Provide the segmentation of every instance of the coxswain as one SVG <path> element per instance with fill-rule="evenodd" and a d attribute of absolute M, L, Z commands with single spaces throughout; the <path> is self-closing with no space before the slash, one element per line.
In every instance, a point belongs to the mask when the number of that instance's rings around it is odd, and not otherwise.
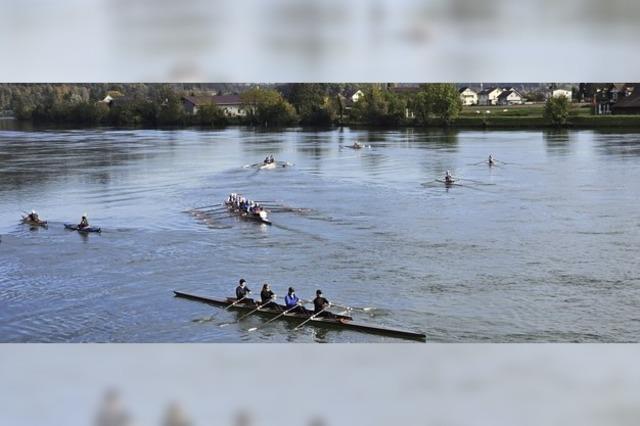
<path fill-rule="evenodd" d="M 89 225 L 87 213 L 84 213 L 82 216 L 80 223 L 78 224 L 78 228 L 81 229 L 83 229 L 89 227 Z"/>
<path fill-rule="evenodd" d="M 245 301 L 249 302 L 253 302 L 253 300 L 247 297 L 251 292 L 251 290 L 246 286 L 246 282 L 245 279 L 240 279 L 239 284 L 236 288 L 235 292 L 236 294 L 236 301 L 244 298 Z"/>

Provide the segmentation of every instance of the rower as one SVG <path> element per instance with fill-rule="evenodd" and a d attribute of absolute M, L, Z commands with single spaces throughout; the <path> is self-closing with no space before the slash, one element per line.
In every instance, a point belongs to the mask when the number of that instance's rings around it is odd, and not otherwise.
<path fill-rule="evenodd" d="M 455 181 L 452 175 L 451 175 L 449 170 L 447 170 L 445 175 L 445 179 L 444 179 L 446 183 L 454 183 Z"/>
<path fill-rule="evenodd" d="M 272 153 L 269 157 L 269 163 L 274 163 L 275 161 L 273 154 Z"/>
<path fill-rule="evenodd" d="M 32 210 L 30 214 L 26 217 L 31 221 L 36 222 L 39 222 L 39 216 L 35 210 Z"/>
<path fill-rule="evenodd" d="M 323 310 L 328 308 L 331 304 L 323 295 L 322 291 L 319 288 L 316 292 L 316 296 L 313 301 L 314 307 L 314 314 L 320 314 L 317 316 L 321 316 L 328 317 L 333 316 L 333 314 Z"/>
<path fill-rule="evenodd" d="M 89 225 L 87 213 L 84 213 L 82 216 L 81 220 L 77 227 L 80 229 L 83 229 L 89 227 Z"/>
<path fill-rule="evenodd" d="M 264 160 L 264 164 L 269 164 L 270 160 L 270 156 L 268 154 Z"/>
<path fill-rule="evenodd" d="M 491 166 L 495 165 L 495 161 L 492 155 L 490 153 L 488 160 L 488 164 Z"/>
<path fill-rule="evenodd" d="M 246 282 L 244 279 L 240 279 L 239 284 L 236 288 L 235 292 L 236 294 L 236 301 L 241 299 L 245 297 L 244 301 L 249 302 L 253 302 L 253 300 L 249 298 L 245 298 L 247 296 L 251 293 L 251 290 L 246 286 Z"/>
<path fill-rule="evenodd" d="M 275 303 L 276 299 L 276 294 L 272 291 L 270 286 L 268 283 L 264 283 L 261 292 L 261 302 L 263 306 L 268 306 L 271 308 L 279 308 L 279 306 Z"/>
<path fill-rule="evenodd" d="M 295 291 L 292 287 L 289 287 L 288 292 L 284 299 L 285 301 L 285 306 L 286 310 L 291 310 L 291 312 L 303 312 L 307 310 L 301 305 L 300 299 L 296 296 Z"/>

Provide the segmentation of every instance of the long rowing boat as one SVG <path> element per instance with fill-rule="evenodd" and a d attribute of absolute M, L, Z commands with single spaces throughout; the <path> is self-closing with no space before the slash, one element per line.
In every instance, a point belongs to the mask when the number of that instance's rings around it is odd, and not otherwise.
<path fill-rule="evenodd" d="M 426 334 L 405 330 L 384 327 L 355 322 L 351 317 L 342 315 L 336 315 L 335 318 L 321 317 L 314 318 L 306 324 L 312 325 L 337 328 L 379 335 L 415 340 L 426 341 Z M 190 294 L 178 291 L 174 291 L 175 296 L 181 298 L 208 304 L 214 306 L 226 307 L 232 309 L 243 311 L 249 311 L 253 310 L 258 306 L 254 303 L 242 303 L 231 306 L 236 300 L 235 298 L 228 298 L 220 299 Z M 287 320 L 294 320 L 298 322 L 309 319 L 312 314 L 302 313 L 287 313 L 279 318 Z M 256 312 L 265 316 L 274 317 L 282 313 L 285 308 L 283 305 L 278 310 L 265 307 Z"/>
<path fill-rule="evenodd" d="M 257 213 L 251 213 L 241 210 L 231 203 L 225 200 L 224 204 L 229 211 L 243 218 L 256 221 L 268 225 L 272 225 L 271 221 L 265 217 L 264 217 Z"/>

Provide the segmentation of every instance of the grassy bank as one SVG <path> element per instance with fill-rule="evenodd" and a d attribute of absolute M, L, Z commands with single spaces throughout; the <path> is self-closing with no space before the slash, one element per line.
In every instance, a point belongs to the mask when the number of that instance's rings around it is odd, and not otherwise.
<path fill-rule="evenodd" d="M 532 129 L 553 127 L 550 122 L 543 117 L 544 104 L 502 106 L 470 106 L 464 107 L 460 115 L 452 125 L 453 128 L 483 128 L 498 129 L 503 128 L 507 129 L 518 128 Z M 592 115 L 592 106 L 585 104 L 573 104 L 570 112 L 567 127 L 591 129 L 604 128 L 640 128 L 640 115 Z"/>

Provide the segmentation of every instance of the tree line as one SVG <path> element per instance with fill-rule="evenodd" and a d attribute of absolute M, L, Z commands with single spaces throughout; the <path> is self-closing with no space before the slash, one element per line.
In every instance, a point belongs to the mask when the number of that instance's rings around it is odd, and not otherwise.
<path fill-rule="evenodd" d="M 220 91 L 239 91 L 245 116 L 231 117 L 214 104 L 199 106 L 196 114 L 187 113 L 183 104 L 183 96 L 211 94 L 213 86 L 203 84 L 0 84 L 0 111 L 11 111 L 18 120 L 30 120 L 36 123 L 121 126 L 223 126 L 231 124 L 241 124 L 264 127 L 272 127 L 296 125 L 315 126 L 345 125 L 386 126 L 448 126 L 453 124 L 463 108 L 456 85 L 439 83 L 425 84 L 412 90 L 396 90 L 384 84 L 318 83 L 298 83 L 275 85 L 239 85 L 235 87 L 223 87 Z M 555 99 L 544 114 L 555 124 L 565 124 L 566 105 L 557 105 Z M 343 95 L 360 89 L 363 94 L 355 103 Z M 100 101 L 110 94 L 117 100 L 108 105 Z"/>

